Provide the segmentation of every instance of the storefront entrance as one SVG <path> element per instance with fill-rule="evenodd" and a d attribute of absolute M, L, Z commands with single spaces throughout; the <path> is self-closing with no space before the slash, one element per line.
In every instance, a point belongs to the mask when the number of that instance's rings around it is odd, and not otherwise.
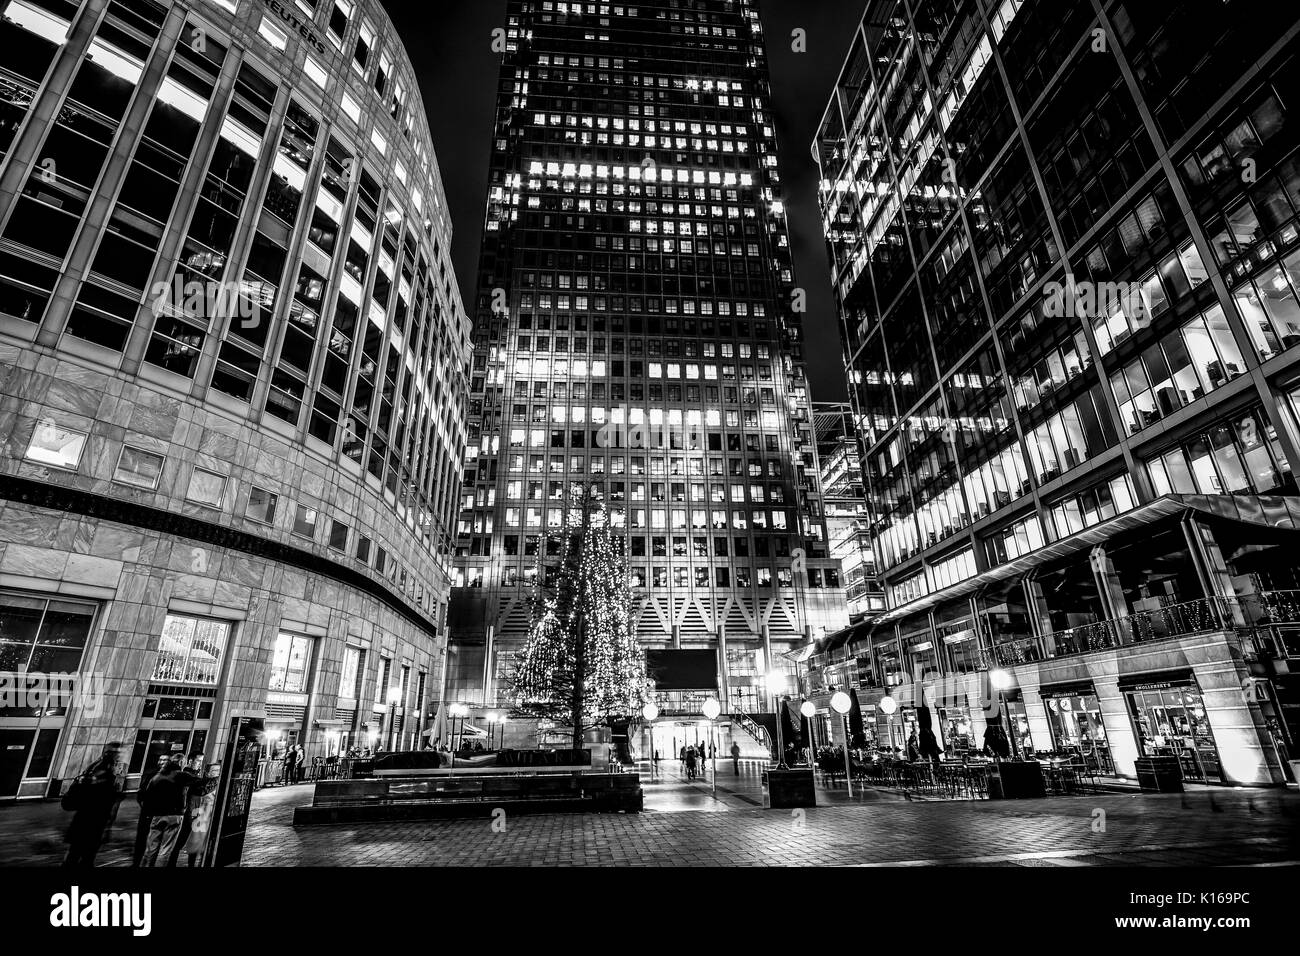
<path fill-rule="evenodd" d="M 1179 684 L 1145 684 L 1126 691 L 1126 697 L 1142 756 L 1178 756 L 1185 779 L 1201 782 L 1221 782 L 1222 776 L 1217 750 L 1200 690 L 1193 682 Z"/>
<path fill-rule="evenodd" d="M 1076 693 L 1063 692 L 1055 693 L 1044 692 L 1044 700 L 1054 751 L 1078 754 L 1093 772 L 1109 775 L 1114 775 L 1114 767 L 1096 693 L 1081 690 Z"/>

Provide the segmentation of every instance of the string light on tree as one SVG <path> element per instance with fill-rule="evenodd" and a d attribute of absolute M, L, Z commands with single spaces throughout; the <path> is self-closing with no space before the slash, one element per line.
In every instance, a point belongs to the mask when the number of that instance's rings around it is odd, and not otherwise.
<path fill-rule="evenodd" d="M 512 686 L 519 714 L 547 718 L 573 728 L 573 749 L 580 749 L 585 730 L 640 713 L 650 699 L 650 684 L 646 675 L 644 655 L 630 627 L 632 597 L 621 539 L 612 533 L 609 514 L 596 486 L 572 489 L 559 542 L 559 560 L 553 568 L 539 567 L 527 640 L 516 657 Z"/>

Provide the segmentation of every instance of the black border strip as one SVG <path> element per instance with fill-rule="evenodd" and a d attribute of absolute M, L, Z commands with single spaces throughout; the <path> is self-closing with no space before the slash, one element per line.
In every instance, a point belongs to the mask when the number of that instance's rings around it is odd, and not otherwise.
<path fill-rule="evenodd" d="M 133 502 L 119 500 L 76 489 L 12 475 L 0 475 L 0 499 L 54 511 L 110 521 L 167 535 L 194 540 L 278 562 L 330 578 L 375 597 L 436 640 L 437 627 L 387 588 L 357 571 L 302 549 L 208 521 Z"/>

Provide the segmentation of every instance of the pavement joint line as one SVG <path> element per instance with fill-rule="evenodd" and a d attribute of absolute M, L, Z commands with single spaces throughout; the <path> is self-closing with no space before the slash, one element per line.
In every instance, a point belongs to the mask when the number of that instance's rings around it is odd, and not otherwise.
<path fill-rule="evenodd" d="M 1124 854 L 1188 850 L 1243 845 L 1270 845 L 1282 843 L 1278 838 L 1258 837 L 1238 840 L 1227 843 L 1220 841 L 1206 841 L 1172 844 L 1143 844 L 1114 848 L 1085 848 L 970 857 L 948 857 L 901 861 L 884 861 L 852 864 L 857 867 L 866 868 L 897 866 L 957 866 L 978 863 L 991 863 L 1014 862 L 1025 860 L 1041 860 L 1062 859 L 1105 854 L 1110 852 Z"/>

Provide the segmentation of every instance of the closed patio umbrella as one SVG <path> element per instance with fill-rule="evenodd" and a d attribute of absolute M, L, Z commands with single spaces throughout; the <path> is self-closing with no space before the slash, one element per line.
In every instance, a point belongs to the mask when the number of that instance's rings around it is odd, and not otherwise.
<path fill-rule="evenodd" d="M 850 688 L 849 693 L 851 704 L 849 714 L 850 746 L 854 748 L 861 748 L 866 746 L 865 729 L 862 711 L 855 688 Z"/>

